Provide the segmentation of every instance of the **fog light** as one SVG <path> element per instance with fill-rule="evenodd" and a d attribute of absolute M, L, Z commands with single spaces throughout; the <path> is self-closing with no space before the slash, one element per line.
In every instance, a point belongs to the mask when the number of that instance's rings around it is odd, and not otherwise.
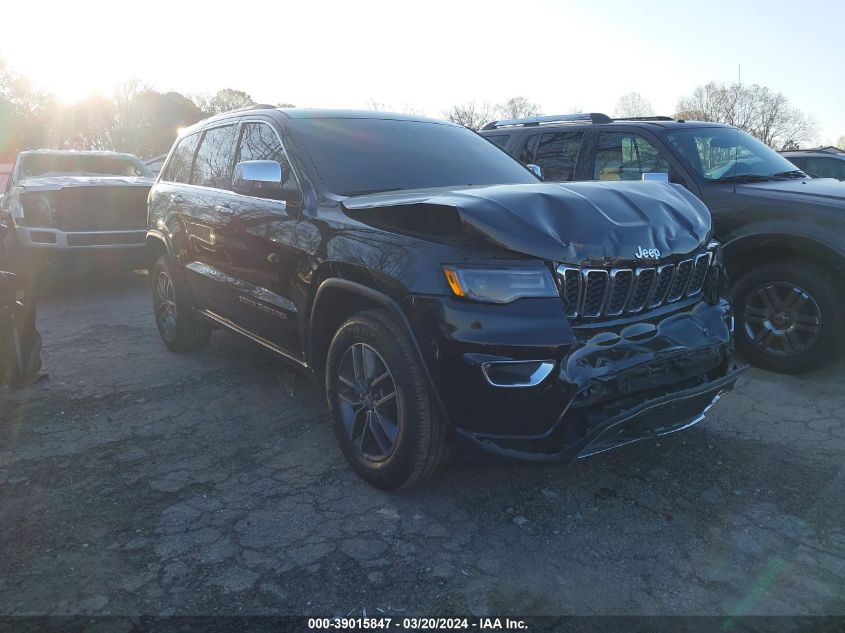
<path fill-rule="evenodd" d="M 54 233 L 47 232 L 43 231 L 30 231 L 30 238 L 33 243 L 54 244 L 56 243 L 56 237 Z"/>
<path fill-rule="evenodd" d="M 487 382 L 494 387 L 507 388 L 517 388 L 532 387 L 540 384 L 552 371 L 555 365 L 553 361 L 494 361 L 482 363 L 481 370 Z"/>

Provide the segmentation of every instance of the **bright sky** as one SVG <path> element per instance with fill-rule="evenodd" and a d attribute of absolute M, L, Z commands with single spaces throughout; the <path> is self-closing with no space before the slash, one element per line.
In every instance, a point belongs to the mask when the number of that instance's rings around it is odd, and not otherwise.
<path fill-rule="evenodd" d="M 8 2 L 3 8 L 0 53 L 14 69 L 68 101 L 94 93 L 110 94 L 114 86 L 134 75 L 158 89 L 193 94 L 228 87 L 244 90 L 261 102 L 292 102 L 298 106 L 365 108 L 371 99 L 398 109 L 408 103 L 437 118 L 450 106 L 472 100 L 498 102 L 522 94 L 551 114 L 575 108 L 612 114 L 619 95 L 633 90 L 644 94 L 660 113 L 672 114 L 678 97 L 709 80 L 733 82 L 741 63 L 743 83 L 759 83 L 781 92 L 820 123 L 819 143 L 832 143 L 845 132 L 845 3 L 840 0 L 777 0 L 567 1 L 563 0 L 481 1 L 322 0 L 226 2 L 161 0 L 62 2 Z"/>

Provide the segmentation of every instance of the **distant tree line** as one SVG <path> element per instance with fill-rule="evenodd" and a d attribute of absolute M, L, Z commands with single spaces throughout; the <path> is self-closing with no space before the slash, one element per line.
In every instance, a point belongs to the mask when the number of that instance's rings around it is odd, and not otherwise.
<path fill-rule="evenodd" d="M 254 104 L 254 100 L 247 92 L 224 88 L 215 93 L 187 96 L 177 92 L 160 92 L 136 79 L 131 79 L 116 89 L 111 97 L 93 96 L 71 103 L 62 103 L 51 94 L 35 89 L 28 79 L 14 72 L 0 59 L 0 162 L 11 162 L 20 150 L 36 148 L 83 149 L 110 149 L 128 152 L 146 158 L 168 152 L 179 129 L 214 114 Z M 292 105 L 280 102 L 279 107 Z"/>
<path fill-rule="evenodd" d="M 674 118 L 679 119 L 725 123 L 739 127 L 775 149 L 794 149 L 816 140 L 817 124 L 810 116 L 791 106 L 785 96 L 761 85 L 720 84 L 711 82 L 695 89 L 692 94 L 678 99 Z M 500 105 L 476 101 L 454 106 L 442 113 L 447 119 L 475 130 L 481 129 L 485 124 L 495 119 L 534 116 L 541 114 L 540 108 L 523 97 L 515 97 Z M 613 116 L 619 118 L 656 116 L 652 103 L 638 92 L 630 92 L 619 97 Z M 845 135 L 839 139 L 839 146 L 845 148 Z M 570 109 L 556 114 L 567 114 L 581 109 Z"/>
<path fill-rule="evenodd" d="M 179 129 L 211 115 L 256 103 L 252 97 L 244 91 L 227 88 L 212 94 L 186 95 L 176 92 L 160 92 L 137 79 L 131 79 L 116 89 L 111 97 L 93 96 L 68 104 L 59 102 L 52 94 L 36 89 L 28 79 L 17 74 L 0 58 L 0 162 L 10 162 L 20 150 L 33 148 L 110 149 L 129 152 L 145 158 L 168 152 Z M 758 85 L 720 84 L 713 82 L 696 88 L 690 95 L 679 98 L 674 116 L 678 118 L 726 123 L 739 127 L 776 149 L 794 148 L 815 140 L 818 126 L 810 116 L 791 106 L 784 95 Z M 524 96 L 516 96 L 498 104 L 476 100 L 453 106 L 441 113 L 444 118 L 476 130 L 493 120 L 542 115 L 541 107 Z M 621 95 L 613 115 L 619 118 L 653 116 L 655 111 L 651 103 L 638 92 Z M 422 109 L 404 102 L 397 110 L 414 114 L 423 114 Z M 393 110 L 390 105 L 370 100 L 370 109 Z M 837 141 L 840 147 L 845 148 L 844 136 Z M 582 108 L 569 108 L 565 113 L 578 112 Z"/>

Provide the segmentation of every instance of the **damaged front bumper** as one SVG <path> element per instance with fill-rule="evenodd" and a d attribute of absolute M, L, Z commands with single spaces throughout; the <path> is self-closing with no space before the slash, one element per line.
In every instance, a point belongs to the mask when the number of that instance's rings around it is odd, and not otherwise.
<path fill-rule="evenodd" d="M 560 302 L 539 299 L 520 301 L 492 310 L 464 302 L 431 297 L 414 299 L 409 308 L 410 318 L 437 390 L 464 453 L 472 458 L 497 458 L 560 462 L 593 455 L 619 446 L 681 430 L 699 422 L 714 403 L 731 390 L 743 370 L 731 362 L 733 316 L 725 300 L 680 302 L 640 316 L 578 326 L 561 316 Z"/>
<path fill-rule="evenodd" d="M 540 437 L 507 436 L 471 433 L 458 429 L 457 436 L 465 455 L 478 458 L 494 457 L 549 462 L 567 462 L 577 458 L 587 457 L 642 440 L 658 437 L 688 428 L 701 421 L 716 402 L 731 390 L 745 368 L 735 367 L 719 379 L 708 381 L 694 387 L 644 400 L 635 406 L 593 421 L 587 434 L 574 441 L 568 441 L 565 425 L 567 412 L 563 412 L 550 432 Z"/>

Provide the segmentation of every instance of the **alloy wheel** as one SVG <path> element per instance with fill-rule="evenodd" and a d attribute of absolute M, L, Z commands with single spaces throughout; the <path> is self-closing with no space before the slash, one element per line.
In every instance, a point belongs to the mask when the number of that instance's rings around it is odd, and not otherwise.
<path fill-rule="evenodd" d="M 175 291 L 172 280 L 166 271 L 160 271 L 156 279 L 156 316 L 164 331 L 167 337 L 173 337 L 175 334 L 177 314 L 177 309 L 175 297 Z"/>
<path fill-rule="evenodd" d="M 822 317 L 818 304 L 808 292 L 796 285 L 786 282 L 770 282 L 759 286 L 747 295 L 744 310 L 744 330 L 749 340 L 757 347 L 766 353 L 776 356 L 793 356 L 803 353 L 816 343 L 822 331 Z"/>
<path fill-rule="evenodd" d="M 394 378 L 385 360 L 373 347 L 364 343 L 354 343 L 344 352 L 338 368 L 337 383 L 337 392 L 339 411 L 343 426 L 355 450 L 366 460 L 375 462 L 384 461 L 392 454 L 398 442 L 400 402 Z"/>

